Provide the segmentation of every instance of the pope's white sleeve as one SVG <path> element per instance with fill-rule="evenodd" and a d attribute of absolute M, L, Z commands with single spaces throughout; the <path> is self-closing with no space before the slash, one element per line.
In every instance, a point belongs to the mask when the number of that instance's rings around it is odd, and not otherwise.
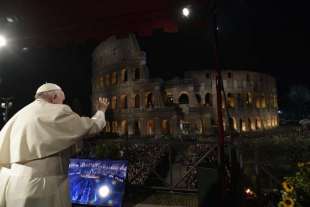
<path fill-rule="evenodd" d="M 99 128 L 101 130 L 105 127 L 106 123 L 105 116 L 105 112 L 104 112 L 100 110 L 98 110 L 92 118 L 95 122 L 96 124 Z"/>

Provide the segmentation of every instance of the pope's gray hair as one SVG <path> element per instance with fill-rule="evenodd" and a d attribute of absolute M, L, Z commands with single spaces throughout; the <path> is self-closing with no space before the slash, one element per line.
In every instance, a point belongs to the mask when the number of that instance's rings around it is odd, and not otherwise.
<path fill-rule="evenodd" d="M 59 94 L 60 90 L 50 90 L 52 91 L 47 91 L 36 94 L 35 95 L 35 99 L 43 99 L 47 101 L 54 96 Z"/>

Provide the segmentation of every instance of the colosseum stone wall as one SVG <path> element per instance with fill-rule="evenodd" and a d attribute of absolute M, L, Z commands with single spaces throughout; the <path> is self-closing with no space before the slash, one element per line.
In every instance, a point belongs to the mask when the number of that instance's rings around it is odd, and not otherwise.
<path fill-rule="evenodd" d="M 211 133 L 217 122 L 216 92 L 215 79 L 216 73 L 212 70 L 186 71 L 183 79 L 177 78 L 167 81 L 160 79 L 150 79 L 145 54 L 140 48 L 137 41 L 133 35 L 124 38 L 111 37 L 99 45 L 93 53 L 93 77 L 92 81 L 93 91 L 93 105 L 97 97 L 104 96 L 110 98 L 110 105 L 106 115 L 107 123 L 106 132 L 116 133 L 120 135 L 139 136 L 160 136 L 169 135 L 178 136 L 184 134 L 207 135 Z M 223 91 L 222 96 L 225 101 L 222 106 L 224 113 L 224 127 L 227 128 L 229 122 L 236 131 L 243 132 L 270 129 L 278 126 L 278 110 L 276 84 L 274 78 L 268 75 L 256 72 L 246 71 L 226 70 L 222 72 L 223 84 Z"/>

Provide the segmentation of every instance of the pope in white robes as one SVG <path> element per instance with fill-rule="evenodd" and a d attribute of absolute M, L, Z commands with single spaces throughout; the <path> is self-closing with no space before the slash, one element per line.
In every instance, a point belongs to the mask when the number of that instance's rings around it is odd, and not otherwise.
<path fill-rule="evenodd" d="M 91 118 L 85 117 L 81 117 L 72 111 L 69 106 L 63 104 L 65 96 L 61 88 L 55 84 L 47 83 L 38 88 L 35 101 L 26 106 L 14 115 L 6 124 L 0 132 L 0 207 L 67 207 L 71 206 L 67 181 L 67 171 L 70 152 L 73 146 L 83 138 L 101 132 L 106 123 L 105 118 L 105 112 L 109 104 L 106 98 L 99 98 L 97 105 L 97 113 Z"/>

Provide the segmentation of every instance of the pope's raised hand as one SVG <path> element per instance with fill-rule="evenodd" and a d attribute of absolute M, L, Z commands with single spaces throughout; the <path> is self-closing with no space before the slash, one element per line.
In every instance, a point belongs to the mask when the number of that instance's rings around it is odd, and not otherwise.
<path fill-rule="evenodd" d="M 101 110 L 101 111 L 105 112 L 108 107 L 109 103 L 108 99 L 103 97 L 99 97 L 97 101 L 96 106 L 97 110 Z"/>

